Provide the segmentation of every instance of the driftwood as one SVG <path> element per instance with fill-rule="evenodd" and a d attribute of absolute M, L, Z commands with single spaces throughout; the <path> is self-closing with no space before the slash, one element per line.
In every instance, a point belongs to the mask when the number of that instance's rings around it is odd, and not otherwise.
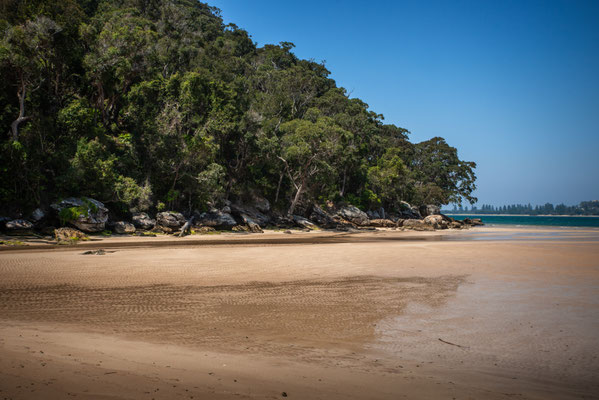
<path fill-rule="evenodd" d="M 461 348 L 466 349 L 470 348 L 468 346 L 464 346 L 449 342 L 444 340 L 440 338 L 438 340 L 446 344 L 447 344 Z"/>
<path fill-rule="evenodd" d="M 182 237 L 190 233 L 193 222 L 195 218 L 195 216 L 192 216 L 183 226 L 179 235 L 179 237 Z"/>

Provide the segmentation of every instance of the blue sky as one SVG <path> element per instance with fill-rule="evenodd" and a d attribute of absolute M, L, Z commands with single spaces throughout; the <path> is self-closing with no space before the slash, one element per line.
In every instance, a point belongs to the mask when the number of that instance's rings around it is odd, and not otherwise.
<path fill-rule="evenodd" d="M 448 1 L 329 1 L 215 0 L 208 3 L 221 9 L 225 22 L 231 22 L 248 31 L 258 45 L 290 41 L 296 45 L 295 54 L 302 58 L 324 61 L 338 84 L 370 105 L 372 110 L 385 116 L 385 121 L 409 129 L 414 143 L 440 135 L 459 150 L 460 158 L 478 163 L 477 171 L 479 204 L 546 203 L 577 204 L 581 200 L 599 199 L 599 1 Z"/>

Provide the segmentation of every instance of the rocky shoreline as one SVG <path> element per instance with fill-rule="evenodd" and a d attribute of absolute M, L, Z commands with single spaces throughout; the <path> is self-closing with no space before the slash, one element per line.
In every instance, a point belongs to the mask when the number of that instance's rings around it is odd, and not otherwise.
<path fill-rule="evenodd" d="M 36 235 L 53 236 L 58 243 L 70 243 L 85 239 L 87 234 L 114 235 L 138 235 L 169 234 L 181 236 L 222 231 L 261 233 L 265 229 L 287 229 L 348 231 L 373 230 L 380 228 L 420 231 L 430 231 L 448 229 L 467 229 L 484 223 L 479 219 L 467 219 L 460 221 L 442 214 L 438 206 L 428 205 L 416 207 L 404 202 L 399 205 L 400 212 L 387 213 L 384 209 L 363 211 L 352 205 L 336 205 L 331 202 L 322 207 L 316 204 L 305 207 L 298 214 L 285 215 L 272 209 L 267 199 L 256 197 L 244 204 L 228 202 L 220 209 L 213 208 L 205 212 L 196 211 L 187 215 L 176 211 L 161 211 L 156 213 L 153 218 L 146 212 L 128 213 L 128 218 L 119 217 L 98 200 L 72 197 L 55 203 L 46 208 L 40 207 L 33 211 L 29 217 L 0 217 L 0 231 L 9 236 Z"/>

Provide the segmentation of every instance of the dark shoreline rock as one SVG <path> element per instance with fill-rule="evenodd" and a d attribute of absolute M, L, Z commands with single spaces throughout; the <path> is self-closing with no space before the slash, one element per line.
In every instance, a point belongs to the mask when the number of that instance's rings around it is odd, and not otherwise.
<path fill-rule="evenodd" d="M 61 211 L 67 208 L 77 208 L 86 210 L 74 220 L 68 221 L 67 222 L 82 231 L 92 233 L 104 231 L 108 218 L 108 210 L 102 202 L 89 198 L 76 198 L 72 197 L 63 200 L 58 203 L 52 204 L 51 208 L 56 211 L 59 216 Z"/>
<path fill-rule="evenodd" d="M 150 216 L 146 213 L 138 213 L 133 215 L 132 220 L 133 225 L 137 228 L 143 229 L 146 230 L 151 230 L 156 224 L 156 220 L 149 217 Z"/>

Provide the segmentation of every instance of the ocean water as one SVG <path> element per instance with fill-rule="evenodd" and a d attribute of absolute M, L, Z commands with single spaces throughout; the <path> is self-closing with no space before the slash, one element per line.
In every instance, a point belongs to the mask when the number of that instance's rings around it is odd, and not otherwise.
<path fill-rule="evenodd" d="M 465 218 L 480 218 L 485 224 L 492 225 L 503 225 L 550 226 L 573 227 L 599 227 L 599 217 L 592 217 L 582 216 L 578 217 L 568 216 L 529 216 L 489 215 L 478 215 L 474 214 L 470 215 L 465 215 L 445 214 L 458 220 L 462 220 Z"/>

